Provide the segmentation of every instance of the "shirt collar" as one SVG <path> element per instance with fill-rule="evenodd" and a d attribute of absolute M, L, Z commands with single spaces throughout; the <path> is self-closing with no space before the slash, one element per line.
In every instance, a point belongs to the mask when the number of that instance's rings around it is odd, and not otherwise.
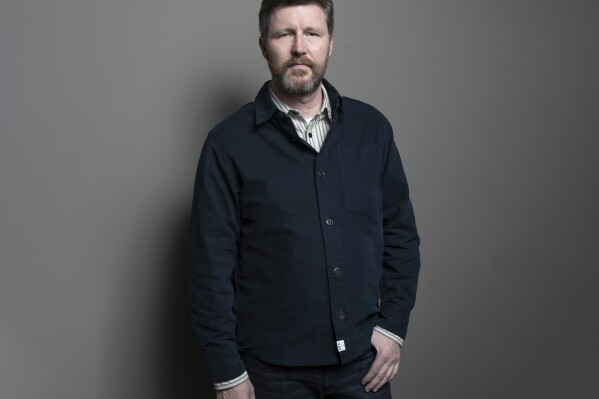
<path fill-rule="evenodd" d="M 258 125 L 263 123 L 270 119 L 277 110 L 277 108 L 272 99 L 269 90 L 270 81 L 267 81 L 262 87 L 255 99 L 255 110 L 256 124 Z M 324 87 L 329 105 L 327 108 L 328 114 L 331 120 L 338 115 L 342 119 L 343 113 L 342 98 L 333 86 L 324 78 L 321 85 Z"/>
<path fill-rule="evenodd" d="M 272 89 L 269 83 L 268 87 L 271 98 L 276 107 L 281 111 L 287 114 L 291 112 L 293 113 L 302 114 L 298 111 L 290 107 L 285 103 L 278 98 Z M 330 112 L 331 107 L 327 91 L 322 83 L 321 83 L 320 87 L 322 91 L 323 97 L 321 108 L 315 116 L 321 115 L 326 112 L 326 114 L 331 121 L 332 119 L 331 110 Z"/>

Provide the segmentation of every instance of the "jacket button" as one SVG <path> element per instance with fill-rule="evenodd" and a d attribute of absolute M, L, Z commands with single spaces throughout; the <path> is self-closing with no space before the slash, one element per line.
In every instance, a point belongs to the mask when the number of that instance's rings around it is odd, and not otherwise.
<path fill-rule="evenodd" d="M 319 171 L 318 174 L 319 177 L 324 178 L 326 176 L 326 172 L 324 171 Z"/>
<path fill-rule="evenodd" d="M 335 267 L 333 270 L 333 272 L 336 276 L 340 276 L 341 274 L 341 269 L 339 267 Z"/>
<path fill-rule="evenodd" d="M 334 223 L 333 219 L 330 219 L 330 218 L 326 220 L 326 224 L 329 226 L 332 226 Z"/>
<path fill-rule="evenodd" d="M 345 319 L 346 315 L 345 315 L 344 311 L 339 311 L 338 314 L 338 318 L 341 320 Z"/>

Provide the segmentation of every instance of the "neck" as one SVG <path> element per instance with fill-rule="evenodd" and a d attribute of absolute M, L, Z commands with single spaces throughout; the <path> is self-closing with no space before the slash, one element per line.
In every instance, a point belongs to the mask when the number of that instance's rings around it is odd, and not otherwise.
<path fill-rule="evenodd" d="M 273 82 L 271 82 L 271 87 L 276 97 L 289 107 L 298 111 L 305 118 L 312 118 L 318 113 L 322 105 L 323 100 L 322 89 L 320 84 L 315 91 L 304 95 L 292 95 L 282 90 Z"/>

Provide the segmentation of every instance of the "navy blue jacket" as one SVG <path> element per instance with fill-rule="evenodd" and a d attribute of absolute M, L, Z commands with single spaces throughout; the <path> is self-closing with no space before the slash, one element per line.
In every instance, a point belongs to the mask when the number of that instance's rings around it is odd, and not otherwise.
<path fill-rule="evenodd" d="M 266 83 L 255 99 L 219 124 L 209 133 L 201 153 L 195 184 L 189 240 L 190 292 L 192 323 L 202 346 L 213 382 L 222 382 L 236 378 L 245 371 L 238 352 L 243 351 L 266 362 L 281 365 L 329 365 L 350 362 L 369 348 L 373 327 L 377 325 L 403 338 L 406 334 L 410 312 L 414 305 L 420 261 L 418 236 L 406 178 L 388 119 L 371 106 L 341 95 L 325 80 L 332 108 L 332 125 L 319 154 L 298 137 L 288 116 L 277 110 L 270 97 Z"/>

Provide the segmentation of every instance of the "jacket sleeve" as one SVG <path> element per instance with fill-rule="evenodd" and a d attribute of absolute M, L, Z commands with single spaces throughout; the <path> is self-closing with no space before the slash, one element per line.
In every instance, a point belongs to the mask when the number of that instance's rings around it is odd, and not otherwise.
<path fill-rule="evenodd" d="M 406 336 L 410 313 L 414 305 L 420 265 L 420 259 L 419 248 L 420 240 L 417 232 L 413 208 L 409 196 L 409 190 L 399 153 L 394 141 L 391 125 L 385 119 L 385 125 L 389 136 L 384 155 L 382 181 L 384 243 L 383 266 L 381 285 L 381 308 L 379 318 L 376 324 L 386 330 L 404 339 Z"/>
<path fill-rule="evenodd" d="M 188 242 L 189 287 L 191 318 L 193 327 L 205 356 L 207 366 L 213 382 L 218 383 L 235 379 L 245 372 L 245 368 L 240 358 L 235 337 L 236 323 L 233 308 L 235 294 L 234 283 L 234 273 L 238 258 L 237 244 L 239 239 L 239 200 L 240 180 L 233 162 L 225 152 L 220 149 L 215 139 L 209 134 L 202 150 L 196 174 Z"/>

